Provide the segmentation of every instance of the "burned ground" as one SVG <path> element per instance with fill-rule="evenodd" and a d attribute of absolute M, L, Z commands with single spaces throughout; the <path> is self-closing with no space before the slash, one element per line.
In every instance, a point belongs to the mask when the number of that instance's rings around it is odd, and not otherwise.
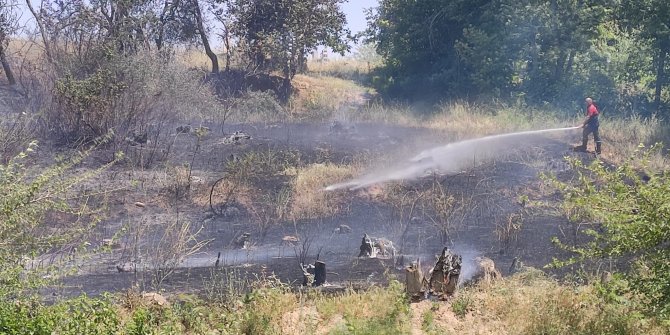
<path fill-rule="evenodd" d="M 361 286 L 385 282 L 391 274 L 400 274 L 404 265 L 419 258 L 428 267 L 433 261 L 445 245 L 464 256 L 463 280 L 471 275 L 475 256 L 485 256 L 494 260 L 504 275 L 515 260 L 534 267 L 542 267 L 564 252 L 551 245 L 550 238 L 574 234 L 574 229 L 558 214 L 532 208 L 524 199 L 543 200 L 554 195 L 545 194 L 539 172 L 553 172 L 566 179 L 571 175 L 562 159 L 568 152 L 564 139 L 545 139 L 523 150 L 455 175 L 429 175 L 415 182 L 379 186 L 359 191 L 337 191 L 347 199 L 344 209 L 335 215 L 313 219 L 272 218 L 274 212 L 265 214 L 266 225 L 259 224 L 260 214 L 249 210 L 248 201 L 257 205 L 256 211 L 265 211 L 274 204 L 260 204 L 266 199 L 249 199 L 258 194 L 248 190 L 227 199 L 228 213 L 211 214 L 208 198 L 213 183 L 231 173 L 231 160 L 253 153 L 270 153 L 273 164 L 285 167 L 318 163 L 348 164 L 363 156 L 391 161 L 430 143 L 438 144 L 449 135 L 426 129 L 368 124 L 347 125 L 347 132 L 333 131 L 331 124 L 279 124 L 227 125 L 224 129 L 227 136 L 238 130 L 252 137 L 236 143 L 228 142 L 215 125 L 208 125 L 212 130 L 198 142 L 193 134 L 176 137 L 171 158 L 146 169 L 117 165 L 98 178 L 96 187 L 119 188 L 109 199 L 109 215 L 99 226 L 91 240 L 92 246 L 100 246 L 117 236 L 117 244 L 92 257 L 75 262 L 79 273 L 65 279 L 63 286 L 55 290 L 55 294 L 71 295 L 83 292 L 90 294 L 122 290 L 137 285 L 143 288 L 155 288 L 156 270 L 146 256 L 140 257 L 134 249 L 160 248 L 166 232 L 151 229 L 153 223 L 179 220 L 191 222 L 190 229 L 199 230 L 197 238 L 207 244 L 178 263 L 159 285 L 172 291 L 200 292 L 217 272 L 235 271 L 236 276 L 254 278 L 260 273 L 274 273 L 283 281 L 299 285 L 302 280 L 298 257 L 302 254 L 305 262 L 314 262 L 318 256 L 328 267 L 328 282 L 332 284 Z M 392 240 L 398 252 L 396 260 L 356 258 L 363 234 Z M 290 176 L 268 173 L 261 166 L 251 185 L 277 195 L 290 184 Z M 179 191 L 179 176 L 189 170 L 191 176 L 187 189 Z M 342 234 L 335 232 L 340 225 L 351 226 L 351 232 Z M 238 243 L 243 233 L 251 235 L 246 245 Z M 300 242 L 286 244 L 285 236 L 295 236 Z M 415 200 L 406 203 L 400 200 L 403 196 Z M 122 273 L 119 267 L 121 263 L 129 266 Z M 426 199 L 416 202 L 418 193 Z M 142 231 L 137 225 L 148 227 Z"/>

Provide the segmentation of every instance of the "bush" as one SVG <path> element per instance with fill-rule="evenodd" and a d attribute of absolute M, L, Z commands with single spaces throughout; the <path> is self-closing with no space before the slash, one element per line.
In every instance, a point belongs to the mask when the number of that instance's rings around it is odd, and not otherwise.
<path fill-rule="evenodd" d="M 0 303 L 0 333 L 5 334 L 60 334 L 67 335 L 90 334 L 116 334 L 120 325 L 120 319 L 116 309 L 113 304 L 108 298 L 94 299 L 83 296 L 78 298 L 63 301 L 51 306 L 45 306 L 33 301 L 18 300 L 13 302 L 5 301 Z"/>
<path fill-rule="evenodd" d="M 83 71 L 78 68 L 62 70 L 63 75 L 54 75 L 53 83 L 44 85 L 44 90 L 52 86 L 53 99 L 44 100 L 46 115 L 46 126 L 51 136 L 56 136 L 60 142 L 66 144 L 85 142 L 113 131 L 114 139 L 112 143 L 128 152 L 135 152 L 128 146 L 147 146 L 151 151 L 140 150 L 136 153 L 142 158 L 130 157 L 143 165 L 160 158 L 159 152 L 169 152 L 168 146 L 173 142 L 174 132 L 173 124 L 180 120 L 204 119 L 216 115 L 219 111 L 220 106 L 210 86 L 203 81 L 202 74 L 196 71 L 187 70 L 175 62 L 166 62 L 156 54 L 147 52 L 130 56 L 112 54 L 99 60 L 90 71 Z"/>
<path fill-rule="evenodd" d="M 30 268 L 24 269 L 26 260 L 58 247 L 75 246 L 85 242 L 85 235 L 96 221 L 95 215 L 86 207 L 95 200 L 86 194 L 72 194 L 74 186 L 107 168 L 116 161 L 97 169 L 74 177 L 68 175 L 70 168 L 79 163 L 88 155 L 88 151 L 73 154 L 73 158 L 41 171 L 30 167 L 27 161 L 37 149 L 37 145 L 34 141 L 27 149 L 4 164 L 0 164 L 0 239 L 1 243 L 0 252 L 0 300 L 21 295 L 25 290 L 39 286 L 45 282 L 39 274 L 37 269 Z M 78 199 L 83 199 L 87 202 L 79 206 Z"/>
<path fill-rule="evenodd" d="M 244 94 L 235 100 L 235 103 L 233 119 L 237 121 L 246 122 L 263 122 L 281 120 L 285 118 L 286 114 L 284 109 L 281 105 L 275 94 L 271 91 L 253 91 L 249 90 Z"/>
<path fill-rule="evenodd" d="M 642 147 L 637 153 L 617 168 L 608 168 L 603 161 L 597 160 L 585 167 L 580 160 L 574 159 L 570 160 L 578 175 L 573 182 L 561 182 L 552 177 L 548 181 L 562 193 L 564 200 L 561 208 L 571 220 L 578 224 L 585 224 L 587 228 L 583 232 L 587 238 L 587 242 L 575 245 L 567 245 L 555 237 L 554 242 L 565 249 L 575 252 L 575 256 L 565 261 L 556 260 L 553 265 L 562 266 L 589 259 L 610 258 L 635 258 L 634 265 L 629 274 L 632 282 L 632 289 L 646 295 L 650 300 L 649 311 L 670 318 L 670 288 L 667 284 L 670 280 L 670 267 L 668 263 L 670 252 L 667 246 L 670 241 L 670 230 L 667 225 L 670 220 L 670 172 L 666 171 L 659 173 L 648 168 L 651 157 L 661 150 L 659 145 L 647 150 Z M 640 170 L 634 167 L 640 165 Z"/>

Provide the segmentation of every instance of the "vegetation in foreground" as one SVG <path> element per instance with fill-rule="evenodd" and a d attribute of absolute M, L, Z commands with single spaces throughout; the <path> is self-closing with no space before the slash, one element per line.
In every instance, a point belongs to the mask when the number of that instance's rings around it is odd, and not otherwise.
<path fill-rule="evenodd" d="M 542 334 L 668 334 L 670 325 L 644 314 L 644 306 L 631 293 L 619 294 L 629 284 L 626 280 L 618 277 L 605 283 L 598 280 L 588 285 L 560 284 L 537 270 L 527 269 L 520 273 L 493 283 L 469 286 L 447 301 L 426 301 L 411 305 L 405 296 L 403 284 L 392 280 L 388 287 L 374 287 L 362 292 L 348 291 L 335 294 L 326 294 L 309 289 L 292 292 L 285 286 L 272 278 L 266 278 L 255 283 L 253 290 L 246 293 L 229 291 L 208 299 L 191 296 L 172 296 L 166 301 L 132 291 L 93 298 L 84 296 L 47 305 L 34 300 L 3 301 L 0 305 L 0 331 L 4 334 L 305 334 L 407 334 L 414 333 L 437 334 L 451 333 Z"/>

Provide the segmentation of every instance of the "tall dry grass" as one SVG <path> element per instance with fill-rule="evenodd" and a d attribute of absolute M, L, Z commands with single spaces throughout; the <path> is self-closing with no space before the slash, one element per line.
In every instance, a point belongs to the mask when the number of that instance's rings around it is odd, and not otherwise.
<path fill-rule="evenodd" d="M 616 297 L 607 293 L 607 285 L 616 285 L 596 282 L 590 285 L 576 286 L 562 284 L 545 276 L 543 272 L 531 269 L 496 283 L 488 289 L 474 288 L 472 305 L 468 313 L 477 312 L 501 320 L 508 334 L 667 334 L 668 330 L 655 320 L 646 318 L 641 312 L 641 298 L 624 293 Z M 465 319 L 467 324 L 474 319 Z"/>
<path fill-rule="evenodd" d="M 354 177 L 357 172 L 357 168 L 351 165 L 339 165 L 328 163 L 324 164 L 314 164 L 297 169 L 292 187 L 293 193 L 290 213 L 291 219 L 312 219 L 328 217 L 347 211 L 348 195 L 344 192 L 325 192 L 324 188 L 332 184 L 341 182 Z"/>

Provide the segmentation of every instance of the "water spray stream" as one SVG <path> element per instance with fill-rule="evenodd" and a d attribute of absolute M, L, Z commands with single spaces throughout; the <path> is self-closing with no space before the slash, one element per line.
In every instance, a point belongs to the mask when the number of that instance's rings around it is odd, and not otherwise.
<path fill-rule="evenodd" d="M 554 133 L 560 133 L 578 129 L 581 127 L 567 127 L 533 131 L 527 131 L 489 136 L 481 138 L 466 140 L 437 147 L 423 151 L 409 160 L 391 168 L 374 172 L 346 182 L 328 186 L 324 190 L 329 191 L 347 188 L 353 190 L 392 181 L 409 180 L 419 178 L 429 173 L 435 172 L 443 174 L 450 174 L 457 173 L 472 167 L 476 164 L 498 157 L 508 151 L 526 143 L 536 137 Z"/>

